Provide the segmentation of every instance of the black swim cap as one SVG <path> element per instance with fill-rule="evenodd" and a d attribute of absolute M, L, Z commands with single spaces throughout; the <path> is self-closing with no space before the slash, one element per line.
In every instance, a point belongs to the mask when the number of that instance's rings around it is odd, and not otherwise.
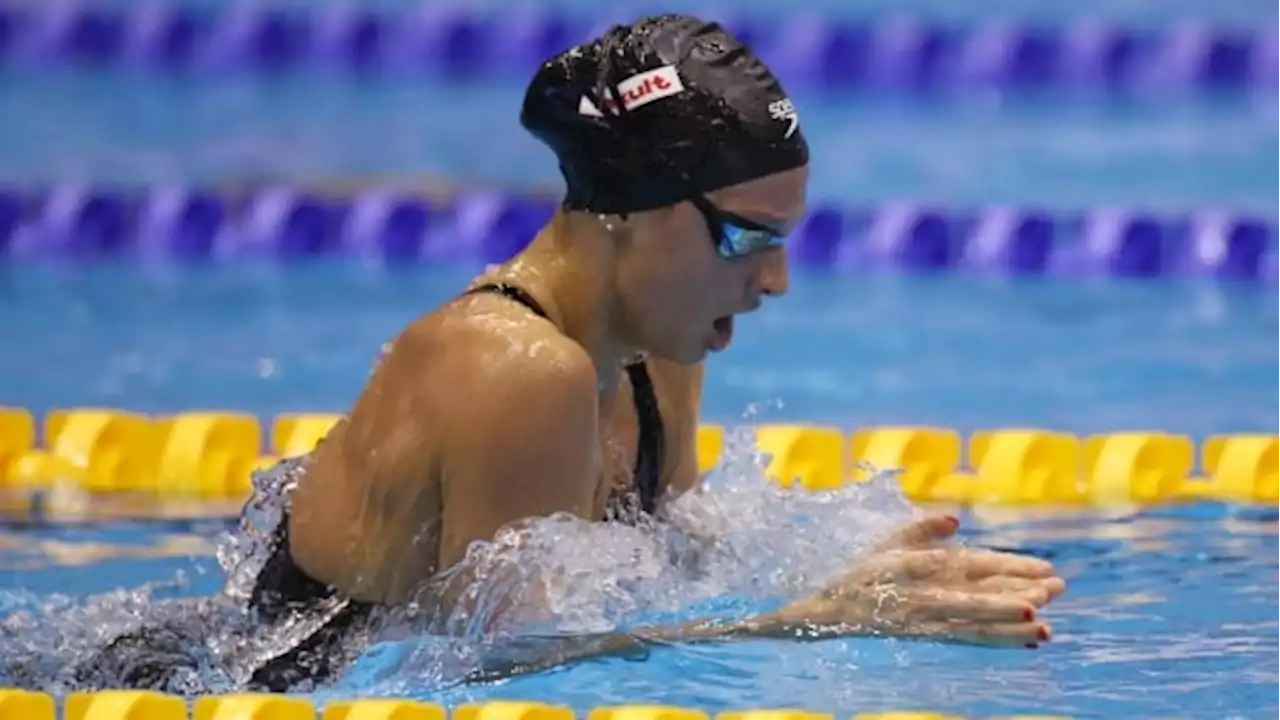
<path fill-rule="evenodd" d="M 564 208 L 619 215 L 674 204 L 691 196 L 804 165 L 808 160 L 808 147 L 800 129 L 795 108 L 772 72 L 747 48 L 717 24 L 686 15 L 670 14 L 644 18 L 628 26 L 616 26 L 594 41 L 564 51 L 542 65 L 527 88 L 520 123 L 554 151 L 567 184 Z"/>

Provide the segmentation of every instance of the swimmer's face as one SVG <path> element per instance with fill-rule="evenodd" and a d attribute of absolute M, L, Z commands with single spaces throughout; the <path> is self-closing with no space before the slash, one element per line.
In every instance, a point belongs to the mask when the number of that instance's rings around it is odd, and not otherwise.
<path fill-rule="evenodd" d="M 721 241 L 720 222 L 736 218 L 753 226 L 773 230 L 782 237 L 790 233 L 805 214 L 808 166 L 706 193 L 702 209 L 688 201 L 633 217 L 631 237 L 619 268 L 619 282 L 628 305 L 625 325 L 633 343 L 657 356 L 680 363 L 697 363 L 709 353 L 726 349 L 733 338 L 735 315 L 755 310 L 766 296 L 782 296 L 789 286 L 786 245 L 757 242 L 749 252 L 734 256 Z M 769 234 L 759 232 L 742 236 L 766 239 Z"/>

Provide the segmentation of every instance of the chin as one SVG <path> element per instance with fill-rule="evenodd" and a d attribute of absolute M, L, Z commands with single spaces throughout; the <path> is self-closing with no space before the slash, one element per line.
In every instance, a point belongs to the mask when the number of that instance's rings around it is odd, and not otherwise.
<path fill-rule="evenodd" d="M 707 348 L 690 345 L 682 348 L 670 348 L 656 349 L 649 351 L 649 356 L 680 365 L 694 365 L 704 361 L 710 352 Z"/>
<path fill-rule="evenodd" d="M 692 365 L 704 362 L 712 354 L 710 349 L 704 345 L 700 345 L 689 352 L 679 364 Z"/>
<path fill-rule="evenodd" d="M 699 351 L 691 353 L 675 361 L 677 364 L 689 366 L 698 364 L 704 362 L 710 354 L 708 350 L 704 349 Z"/>

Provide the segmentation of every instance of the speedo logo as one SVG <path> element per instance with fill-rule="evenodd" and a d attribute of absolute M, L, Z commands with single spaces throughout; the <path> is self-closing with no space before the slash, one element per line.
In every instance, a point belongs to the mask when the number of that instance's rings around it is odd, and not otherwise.
<path fill-rule="evenodd" d="M 685 89 L 681 80 L 674 66 L 667 65 L 632 76 L 620 82 L 617 87 L 624 110 L 629 111 L 660 99 L 679 93 Z M 603 117 L 602 112 L 590 98 L 583 96 L 580 101 L 578 112 L 583 116 Z M 602 101 L 605 106 L 612 111 L 616 109 L 616 101 L 611 93 L 607 91 Z"/>
<path fill-rule="evenodd" d="M 785 132 L 784 139 L 789 139 L 798 128 L 799 119 L 797 111 L 792 101 L 788 98 L 784 98 L 770 103 L 767 108 L 771 118 L 777 121 L 788 123 L 788 127 Z"/>

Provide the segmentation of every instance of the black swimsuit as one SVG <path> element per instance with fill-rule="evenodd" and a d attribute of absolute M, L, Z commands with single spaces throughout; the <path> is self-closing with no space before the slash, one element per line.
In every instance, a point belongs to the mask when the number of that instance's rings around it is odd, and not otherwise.
<path fill-rule="evenodd" d="M 314 580 L 295 564 L 289 551 L 287 505 L 273 537 L 273 549 L 257 578 L 248 605 L 264 621 L 263 634 L 278 624 L 287 627 L 307 624 L 315 627 L 289 648 L 256 664 L 249 676 L 247 690 L 284 692 L 304 681 L 321 682 L 334 678 L 359 656 L 362 649 L 352 641 L 353 631 L 365 624 L 376 605 L 348 599 L 332 587 Z M 202 639 L 206 628 L 187 626 L 190 621 L 200 626 L 199 618 L 187 618 L 180 626 L 158 623 L 119 637 L 74 673 L 91 690 L 99 677 L 118 687 L 182 692 L 181 679 L 197 668 L 198 661 L 182 651 L 184 637 Z M 610 496 L 605 520 L 626 523 L 634 522 L 640 514 L 653 515 L 663 459 L 663 424 L 653 385 L 643 360 L 626 366 L 638 418 L 639 434 L 633 490 Z M 524 290 L 508 284 L 488 284 L 468 290 L 467 294 L 493 292 L 519 302 L 541 317 L 547 317 L 542 307 Z M 300 462 L 296 457 L 282 462 Z"/>

